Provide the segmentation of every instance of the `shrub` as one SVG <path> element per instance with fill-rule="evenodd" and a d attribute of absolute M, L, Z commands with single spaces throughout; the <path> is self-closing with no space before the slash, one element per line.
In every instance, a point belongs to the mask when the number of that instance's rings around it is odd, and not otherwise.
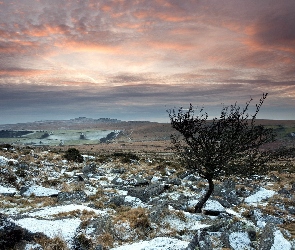
<path fill-rule="evenodd" d="M 256 110 L 252 116 L 248 114 L 249 105 L 252 99 L 246 103 L 246 107 L 242 109 L 236 104 L 222 108 L 220 117 L 209 120 L 208 115 L 203 109 L 197 110 L 191 105 L 187 111 L 181 108 L 177 111 L 173 110 L 168 111 L 172 127 L 180 133 L 171 136 L 174 148 L 189 170 L 195 172 L 201 177 L 207 180 L 209 184 L 209 188 L 203 197 L 195 207 L 195 212 L 200 212 L 203 206 L 211 195 L 214 189 L 214 185 L 213 180 L 221 178 L 223 176 L 249 176 L 255 174 L 265 174 L 268 170 L 266 163 L 271 159 L 269 151 L 261 151 L 260 147 L 266 143 L 274 141 L 275 135 L 273 129 L 262 127 L 264 126 L 255 124 L 256 117 L 267 95 L 265 93 L 258 104 L 256 104 Z M 199 115 L 194 113 L 199 110 Z"/>
<path fill-rule="evenodd" d="M 83 156 L 80 154 L 79 150 L 78 150 L 75 148 L 69 148 L 66 152 L 64 156 L 68 161 L 72 161 L 80 163 L 82 163 L 84 160 Z"/>
<path fill-rule="evenodd" d="M 115 157 L 120 158 L 120 159 L 122 162 L 123 163 L 130 163 L 132 159 L 133 160 L 138 161 L 139 159 L 139 158 L 136 154 L 129 152 L 116 152 L 112 155 Z"/>

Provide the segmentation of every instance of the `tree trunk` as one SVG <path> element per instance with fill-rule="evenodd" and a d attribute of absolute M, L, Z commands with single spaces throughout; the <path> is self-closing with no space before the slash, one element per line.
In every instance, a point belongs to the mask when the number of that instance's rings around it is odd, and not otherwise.
<path fill-rule="evenodd" d="M 214 184 L 212 178 L 208 178 L 209 187 L 206 193 L 202 199 L 196 204 L 195 209 L 195 213 L 201 213 L 202 211 L 202 209 L 204 205 L 211 195 L 213 193 L 214 189 Z"/>

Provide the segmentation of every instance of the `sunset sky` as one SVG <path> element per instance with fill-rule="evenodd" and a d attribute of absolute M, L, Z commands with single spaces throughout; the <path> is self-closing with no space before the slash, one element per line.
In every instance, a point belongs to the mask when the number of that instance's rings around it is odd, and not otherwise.
<path fill-rule="evenodd" d="M 223 105 L 229 105 L 236 102 L 242 106 L 252 97 L 255 105 L 264 91 L 269 93 L 258 118 L 279 119 L 295 119 L 295 0 L 278 1 L 258 0 L 97 0 L 0 0 L 0 124 L 51 119 L 67 119 L 83 116 L 95 118 L 106 117 L 124 120 L 146 120 L 164 122 L 170 122 L 166 110 L 175 107 L 192 105 L 206 108 L 210 116 L 218 116 Z"/>

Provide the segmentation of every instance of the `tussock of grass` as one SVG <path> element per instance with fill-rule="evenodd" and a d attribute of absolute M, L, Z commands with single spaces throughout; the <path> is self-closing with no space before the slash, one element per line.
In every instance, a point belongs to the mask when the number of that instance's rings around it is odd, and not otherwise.
<path fill-rule="evenodd" d="M 44 236 L 45 237 L 36 238 L 36 242 L 41 245 L 44 250 L 70 250 L 67 245 L 65 241 L 61 236 L 57 236 L 53 238 L 48 238 Z"/>

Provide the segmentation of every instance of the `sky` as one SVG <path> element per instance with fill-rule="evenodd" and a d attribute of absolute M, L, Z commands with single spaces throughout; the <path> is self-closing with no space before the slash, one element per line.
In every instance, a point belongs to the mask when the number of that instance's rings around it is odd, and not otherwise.
<path fill-rule="evenodd" d="M 145 120 L 161 122 L 169 122 L 167 110 L 180 107 L 188 107 L 190 103 L 199 108 L 203 107 L 211 117 L 219 116 L 222 107 L 236 103 L 242 106 L 253 97 L 253 105 L 258 102 L 263 93 L 269 93 L 258 116 L 264 119 L 295 119 L 295 0 L 276 1 L 263 0 L 79 0 L 0 0 L 0 124 L 44 120 L 52 120 L 69 119 L 77 117 L 102 118 L 114 118 L 124 120 Z"/>

